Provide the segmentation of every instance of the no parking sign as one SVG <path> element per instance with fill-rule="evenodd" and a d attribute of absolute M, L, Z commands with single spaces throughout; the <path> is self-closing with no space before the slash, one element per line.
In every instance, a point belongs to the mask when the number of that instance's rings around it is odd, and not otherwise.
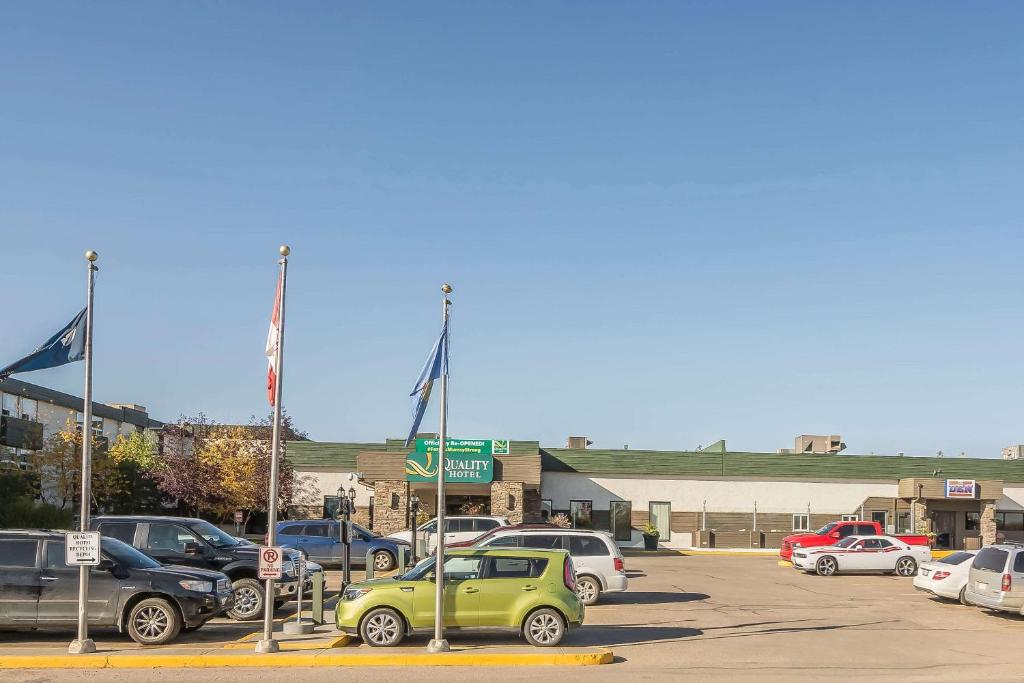
<path fill-rule="evenodd" d="M 281 547 L 260 547 L 259 556 L 259 579 L 278 579 L 282 578 L 283 572 L 283 553 Z"/>

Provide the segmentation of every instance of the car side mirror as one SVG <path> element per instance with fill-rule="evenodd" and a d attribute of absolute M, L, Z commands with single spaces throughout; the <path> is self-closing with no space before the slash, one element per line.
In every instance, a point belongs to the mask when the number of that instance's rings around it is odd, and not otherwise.
<path fill-rule="evenodd" d="M 189 555 L 198 555 L 202 553 L 202 548 L 199 544 L 195 543 L 185 543 L 184 548 L 184 554 Z"/>
<path fill-rule="evenodd" d="M 436 580 L 436 571 L 434 570 L 430 570 L 425 576 L 426 581 L 435 582 Z"/>
<path fill-rule="evenodd" d="M 859 546 L 856 547 L 852 549 L 856 552 L 860 552 L 863 551 L 863 547 Z"/>
<path fill-rule="evenodd" d="M 97 567 L 98 570 L 107 571 L 112 571 L 118 566 L 112 559 L 108 558 L 102 558 L 99 563 Z"/>
<path fill-rule="evenodd" d="M 838 539 L 840 538 L 840 534 L 838 531 L 834 531 L 829 533 L 829 537 L 833 539 Z"/>

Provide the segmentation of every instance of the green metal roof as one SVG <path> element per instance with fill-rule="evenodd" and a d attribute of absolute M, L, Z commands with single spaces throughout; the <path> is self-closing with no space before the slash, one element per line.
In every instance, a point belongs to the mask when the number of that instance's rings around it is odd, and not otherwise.
<path fill-rule="evenodd" d="M 710 453 L 706 452 L 579 449 L 548 449 L 542 451 L 542 470 L 613 475 L 691 476 L 854 479 L 898 479 L 908 477 L 991 479 L 1024 483 L 1024 461 L 969 458 L 945 458 L 866 455 L 784 454 L 741 452 Z"/>
<path fill-rule="evenodd" d="M 540 448 L 538 441 L 510 441 L 510 453 L 523 455 L 541 453 L 542 471 L 575 472 L 596 475 L 628 475 L 658 477 L 746 477 L 828 479 L 877 479 L 894 480 L 909 477 L 989 479 L 1024 483 L 1024 460 L 863 455 L 785 454 L 745 452 L 673 451 Z M 328 467 L 355 470 L 357 453 L 368 451 L 399 452 L 408 450 L 401 439 L 389 439 L 382 443 L 356 443 L 289 441 L 286 454 L 293 465 L 303 467 Z"/>
<path fill-rule="evenodd" d="M 384 443 L 351 443 L 329 442 L 299 441 L 289 441 L 286 445 L 287 458 L 293 466 L 314 467 L 333 467 L 346 468 L 351 471 L 356 470 L 356 457 L 359 452 L 370 451 L 386 451 Z"/>

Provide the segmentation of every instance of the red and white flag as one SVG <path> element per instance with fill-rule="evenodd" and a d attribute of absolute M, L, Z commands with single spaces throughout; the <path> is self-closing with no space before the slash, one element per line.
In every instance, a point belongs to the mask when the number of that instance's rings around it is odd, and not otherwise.
<path fill-rule="evenodd" d="M 277 355 L 279 336 L 282 287 L 282 276 L 279 274 L 274 302 L 272 317 L 266 344 L 266 355 L 268 359 L 267 388 L 268 399 L 271 406 L 275 405 L 278 372 L 277 363 Z"/>

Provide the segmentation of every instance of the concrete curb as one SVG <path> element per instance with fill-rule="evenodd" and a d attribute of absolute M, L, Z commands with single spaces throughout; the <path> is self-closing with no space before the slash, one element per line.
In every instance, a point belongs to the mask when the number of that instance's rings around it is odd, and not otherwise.
<path fill-rule="evenodd" d="M 136 669 L 167 668 L 249 668 L 369 666 L 464 666 L 487 667 L 528 666 L 587 666 L 607 664 L 613 662 L 613 652 L 607 648 L 578 653 L 555 652 L 521 653 L 493 653 L 457 652 L 438 654 L 417 653 L 413 654 L 371 654 L 339 653 L 227 654 L 214 651 L 195 654 L 137 654 L 45 655 L 22 655 L 0 656 L 0 669 L 94 669 L 113 668 Z"/>
<path fill-rule="evenodd" d="M 348 635 L 342 635 L 331 638 L 326 641 L 322 640 L 314 642 L 307 642 L 283 640 L 279 641 L 279 646 L 282 651 L 302 651 L 341 648 L 347 646 L 354 638 Z M 235 642 L 224 645 L 222 649 L 237 650 L 251 650 L 256 646 L 253 638 L 243 642 Z"/>

